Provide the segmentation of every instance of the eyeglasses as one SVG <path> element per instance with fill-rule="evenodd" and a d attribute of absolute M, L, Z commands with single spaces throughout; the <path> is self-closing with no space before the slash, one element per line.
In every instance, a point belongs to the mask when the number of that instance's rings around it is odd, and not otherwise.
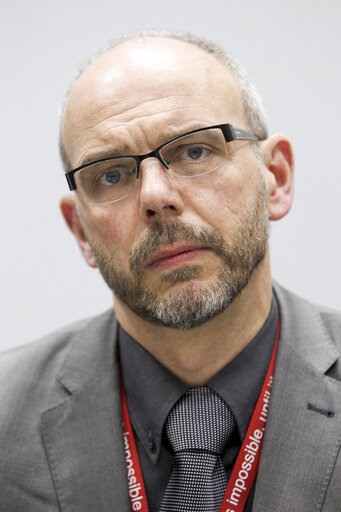
<path fill-rule="evenodd" d="M 229 124 L 221 124 L 194 130 L 182 135 L 173 138 L 147 154 L 109 157 L 90 162 L 67 172 L 66 177 L 70 190 L 77 190 L 85 199 L 89 203 L 101 205 L 116 202 L 126 197 L 132 192 L 139 177 L 141 162 L 147 158 L 157 158 L 169 175 L 184 178 L 192 178 L 210 173 L 220 167 L 228 159 L 226 143 L 236 140 L 261 140 L 255 134 L 236 128 Z"/>

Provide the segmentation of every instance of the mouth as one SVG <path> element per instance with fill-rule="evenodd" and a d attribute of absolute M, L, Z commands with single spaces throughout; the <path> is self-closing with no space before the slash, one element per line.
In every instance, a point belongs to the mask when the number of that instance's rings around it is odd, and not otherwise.
<path fill-rule="evenodd" d="M 147 266 L 147 267 L 151 269 L 164 268 L 170 268 L 182 265 L 187 263 L 200 256 L 210 248 L 205 247 L 193 246 L 184 245 L 171 250 L 166 250 L 158 252 L 152 259 Z"/>

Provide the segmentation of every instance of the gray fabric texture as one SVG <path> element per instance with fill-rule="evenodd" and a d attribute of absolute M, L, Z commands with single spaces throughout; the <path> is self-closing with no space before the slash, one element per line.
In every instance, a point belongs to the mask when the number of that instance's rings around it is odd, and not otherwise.
<path fill-rule="evenodd" d="M 113 512 L 130 512 L 122 436 L 121 412 L 116 344 L 116 326 L 113 310 L 100 316 L 61 330 L 35 343 L 5 353 L 0 358 L 0 512 Z M 281 318 L 281 331 L 267 426 L 255 492 L 253 511 L 307 512 L 312 511 L 337 512 L 341 511 L 341 462 L 339 454 L 341 439 L 341 372 L 339 355 L 341 342 L 341 314 L 318 308 L 275 285 Z"/>

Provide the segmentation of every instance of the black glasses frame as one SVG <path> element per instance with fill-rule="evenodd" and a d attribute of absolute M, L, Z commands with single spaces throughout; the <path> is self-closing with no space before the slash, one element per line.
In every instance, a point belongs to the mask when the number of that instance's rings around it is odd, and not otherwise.
<path fill-rule="evenodd" d="M 70 190 L 76 190 L 77 187 L 74 176 L 77 172 L 85 168 L 94 164 L 110 160 L 113 160 L 123 158 L 133 158 L 136 162 L 136 179 L 138 179 L 140 174 L 140 166 L 142 161 L 147 158 L 156 157 L 164 168 L 169 169 L 168 163 L 164 160 L 160 154 L 160 151 L 166 146 L 176 140 L 188 135 L 198 132 L 217 128 L 221 130 L 224 136 L 226 143 L 236 140 L 261 140 L 258 136 L 250 132 L 234 127 L 230 124 L 220 124 L 207 127 L 196 129 L 181 135 L 175 137 L 169 140 L 154 150 L 148 153 L 140 155 L 127 155 L 108 157 L 89 162 L 69 171 L 65 174 Z"/>

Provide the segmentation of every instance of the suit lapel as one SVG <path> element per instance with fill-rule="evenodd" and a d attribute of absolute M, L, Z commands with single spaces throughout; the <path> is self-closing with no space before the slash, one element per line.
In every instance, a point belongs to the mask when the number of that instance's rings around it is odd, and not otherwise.
<path fill-rule="evenodd" d="M 111 512 L 115 510 L 126 512 L 130 510 L 127 489 L 127 480 L 123 445 L 118 363 L 115 356 L 116 328 L 112 315 L 108 315 L 101 320 L 90 324 L 77 337 L 72 346 L 70 353 L 61 370 L 59 377 L 61 383 L 71 394 L 65 401 L 44 412 L 42 416 L 41 427 L 42 433 L 61 512 L 83 512 L 88 509 L 103 512 Z"/>
<path fill-rule="evenodd" d="M 297 511 L 321 509 L 341 440 L 340 428 L 341 416 L 340 400 L 341 386 L 339 382 L 328 377 L 325 373 L 335 361 L 338 355 L 327 333 L 323 327 L 317 311 L 306 305 L 290 304 L 285 296 L 278 292 L 282 322 L 282 326 L 267 425 L 257 482 L 253 511 L 258 512 L 265 510 Z"/>
<path fill-rule="evenodd" d="M 338 357 L 337 351 L 324 327 L 318 312 L 276 288 L 280 309 L 282 324 L 267 426 L 257 482 L 253 510 L 259 512 L 266 510 L 278 510 L 291 512 L 321 508 L 340 443 L 340 430 L 341 412 L 339 404 L 341 384 L 325 375 Z M 116 326 L 111 312 L 89 323 L 75 338 L 68 357 L 62 367 L 59 376 L 60 383 L 69 392 L 69 397 L 61 403 L 57 400 L 42 416 L 41 429 L 61 512 L 82 512 L 86 510 L 130 512 L 122 435 L 121 410 L 119 391 L 119 373 L 116 352 Z M 327 416 L 328 410 L 335 414 Z"/>

